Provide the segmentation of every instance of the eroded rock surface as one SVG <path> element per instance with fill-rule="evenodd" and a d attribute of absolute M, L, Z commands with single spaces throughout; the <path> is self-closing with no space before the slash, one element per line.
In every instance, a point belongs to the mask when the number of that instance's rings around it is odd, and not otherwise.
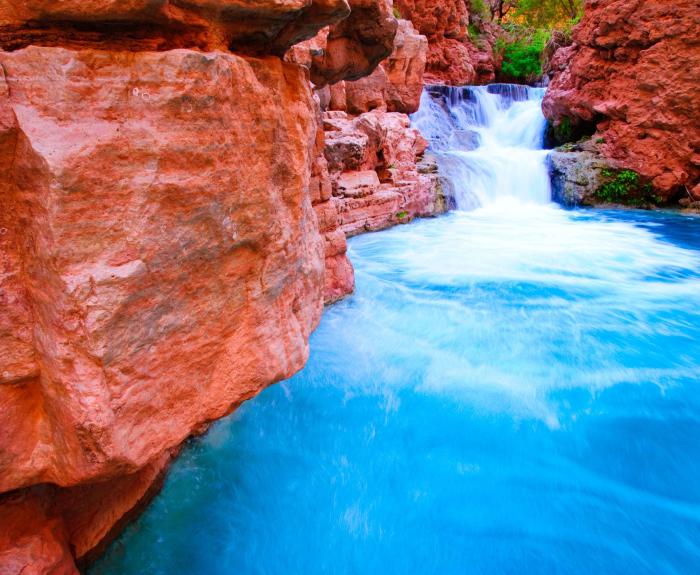
<path fill-rule="evenodd" d="M 590 123 L 597 128 L 596 139 L 604 156 L 646 177 L 666 198 L 700 189 L 700 99 L 696 96 L 700 85 L 700 14 L 693 0 L 616 0 L 610 1 L 588 0 L 582 23 L 575 29 L 573 46 L 558 50 L 552 61 L 553 79 L 543 105 L 545 113 L 553 122 Z"/>
<path fill-rule="evenodd" d="M 426 37 L 417 32 L 410 21 L 400 19 L 392 54 L 378 66 L 371 75 L 356 81 L 346 81 L 340 82 L 331 87 L 331 96 L 328 107 L 333 110 L 347 111 L 353 114 L 359 114 L 376 109 L 390 112 L 413 113 L 418 109 L 423 82 L 428 46 Z"/>
<path fill-rule="evenodd" d="M 342 112 L 328 112 L 323 116 L 326 141 L 325 154 L 331 179 L 333 199 L 339 216 L 339 227 L 349 236 L 368 231 L 374 231 L 401 223 L 406 223 L 417 216 L 432 216 L 446 211 L 446 204 L 437 175 L 427 162 L 421 164 L 428 144 L 417 130 L 411 127 L 408 117 L 403 114 L 374 111 L 353 118 Z"/>

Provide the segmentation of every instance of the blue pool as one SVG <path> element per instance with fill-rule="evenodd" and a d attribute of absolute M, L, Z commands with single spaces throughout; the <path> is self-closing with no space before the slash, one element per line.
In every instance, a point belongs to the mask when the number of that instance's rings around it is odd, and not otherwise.
<path fill-rule="evenodd" d="M 309 365 L 293 379 L 274 386 L 213 427 L 207 435 L 190 442 L 170 472 L 162 492 L 89 571 L 96 574 L 452 574 L 700 574 L 700 222 L 697 218 L 632 211 L 565 211 L 552 206 L 515 204 L 459 212 L 351 240 L 351 257 L 357 271 L 357 294 L 327 310 L 313 338 Z"/>

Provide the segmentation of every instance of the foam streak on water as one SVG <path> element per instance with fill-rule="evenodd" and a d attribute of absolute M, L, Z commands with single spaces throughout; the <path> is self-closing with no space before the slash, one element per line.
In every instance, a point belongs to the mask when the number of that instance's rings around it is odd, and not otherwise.
<path fill-rule="evenodd" d="M 90 572 L 108 575 L 304 574 L 685 575 L 700 572 L 700 220 L 677 215 L 634 211 L 565 211 L 548 202 L 548 183 L 542 180 L 541 118 L 532 92 L 514 86 L 466 91 L 472 106 L 456 89 L 426 95 L 415 121 L 429 138 L 450 178 L 462 209 L 443 217 L 351 239 L 349 252 L 357 273 L 357 294 L 328 309 L 312 338 L 310 362 L 300 374 L 263 392 L 188 446 L 174 465 L 163 490 L 145 514 L 122 535 Z"/>

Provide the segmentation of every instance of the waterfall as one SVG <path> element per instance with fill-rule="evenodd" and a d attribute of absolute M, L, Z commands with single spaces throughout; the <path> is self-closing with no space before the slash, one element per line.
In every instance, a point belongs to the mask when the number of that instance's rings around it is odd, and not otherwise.
<path fill-rule="evenodd" d="M 547 204 L 551 198 L 550 183 L 546 162 L 547 151 L 543 150 L 544 133 L 546 122 L 541 110 L 541 103 L 545 90 L 521 85 L 494 84 L 488 86 L 468 87 L 429 86 L 424 89 L 419 109 L 412 117 L 412 122 L 430 143 L 457 209 L 471 210 L 496 204 Z"/>

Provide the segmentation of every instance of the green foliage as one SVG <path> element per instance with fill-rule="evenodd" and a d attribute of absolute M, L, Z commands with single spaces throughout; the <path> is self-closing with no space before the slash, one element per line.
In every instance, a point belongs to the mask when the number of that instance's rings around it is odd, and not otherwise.
<path fill-rule="evenodd" d="M 479 28 L 474 24 L 469 24 L 468 28 L 468 32 L 469 38 L 473 41 L 478 40 L 481 34 Z"/>
<path fill-rule="evenodd" d="M 398 7 L 394 6 L 393 9 L 393 16 L 397 19 L 402 19 L 402 16 L 400 11 Z"/>
<path fill-rule="evenodd" d="M 601 173 L 607 181 L 600 186 L 595 194 L 598 199 L 604 202 L 622 204 L 638 207 L 645 207 L 656 206 L 661 203 L 662 199 L 654 193 L 653 188 L 650 183 L 642 184 L 639 174 L 631 170 L 619 170 L 603 169 Z"/>
<path fill-rule="evenodd" d="M 564 30 L 569 29 L 580 20 L 583 12 L 584 3 L 583 0 L 518 0 L 516 4 L 515 17 L 530 26 L 534 27 L 551 29 L 555 28 Z"/>
<path fill-rule="evenodd" d="M 542 59 L 545 46 L 549 38 L 550 33 L 546 28 L 527 32 L 513 41 L 502 45 L 497 42 L 496 49 L 502 50 L 503 58 L 502 75 L 506 78 L 516 81 L 531 82 L 537 79 L 542 73 Z"/>
<path fill-rule="evenodd" d="M 403 220 L 404 219 L 409 215 L 407 211 L 401 211 L 396 214 L 396 218 L 399 220 Z"/>
<path fill-rule="evenodd" d="M 552 129 L 555 140 L 558 142 L 566 143 L 573 142 L 575 138 L 575 130 L 570 118 L 565 116 L 560 121 L 558 125 L 552 125 Z"/>
<path fill-rule="evenodd" d="M 470 0 L 470 15 L 477 15 L 483 19 L 490 18 L 490 11 L 486 4 L 485 0 Z"/>

